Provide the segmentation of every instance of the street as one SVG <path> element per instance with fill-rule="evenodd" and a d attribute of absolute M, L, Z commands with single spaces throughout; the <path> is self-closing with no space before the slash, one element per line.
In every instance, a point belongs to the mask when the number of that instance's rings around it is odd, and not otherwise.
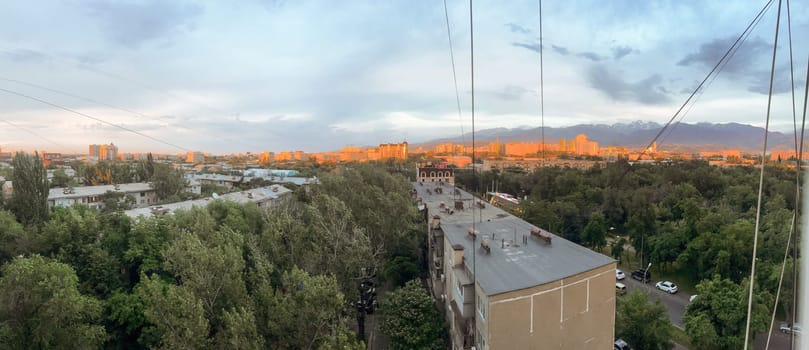
<path fill-rule="evenodd" d="M 690 295 L 680 292 L 672 295 L 657 289 L 654 285 L 657 281 L 653 280 L 647 284 L 642 283 L 629 277 L 619 282 L 626 284 L 628 293 L 638 289 L 642 290 L 648 293 L 650 301 L 659 300 L 667 307 L 669 318 L 674 325 L 680 329 L 684 329 L 683 317 L 688 303 Z M 780 322 L 776 319 L 771 340 L 769 349 L 774 350 L 788 350 L 790 338 L 789 335 L 783 333 L 778 330 Z M 758 334 L 754 340 L 754 349 L 761 350 L 765 350 L 766 338 L 766 334 Z"/>

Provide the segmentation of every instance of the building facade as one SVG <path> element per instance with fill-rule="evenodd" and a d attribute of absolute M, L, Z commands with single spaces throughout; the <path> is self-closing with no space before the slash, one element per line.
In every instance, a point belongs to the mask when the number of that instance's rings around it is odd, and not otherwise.
<path fill-rule="evenodd" d="M 425 164 L 425 165 L 417 167 L 416 181 L 420 183 L 445 183 L 454 185 L 454 169 L 449 167 L 444 164 L 433 165 L 431 164 Z"/>
<path fill-rule="evenodd" d="M 103 195 L 108 192 L 119 192 L 132 197 L 134 201 L 133 205 L 136 207 L 142 207 L 158 203 L 158 198 L 154 190 L 149 183 L 130 183 L 126 184 L 57 188 L 50 189 L 47 201 L 49 208 L 60 206 L 71 206 L 75 204 L 83 204 L 95 209 L 100 209 L 104 207 L 103 199 Z"/>
<path fill-rule="evenodd" d="M 118 158 L 118 147 L 111 143 L 108 145 L 100 144 L 102 145 L 92 144 L 88 146 L 88 156 L 93 157 L 99 160 L 114 160 Z"/>

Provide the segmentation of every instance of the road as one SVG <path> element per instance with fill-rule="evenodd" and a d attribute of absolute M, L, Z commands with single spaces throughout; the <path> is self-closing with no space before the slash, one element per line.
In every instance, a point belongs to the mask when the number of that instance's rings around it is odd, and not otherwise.
<path fill-rule="evenodd" d="M 648 293 L 650 301 L 659 300 L 667 307 L 669 318 L 674 325 L 679 328 L 684 329 L 683 317 L 690 295 L 683 293 L 669 294 L 655 288 L 654 284 L 655 280 L 647 284 L 642 283 L 629 277 L 621 281 L 627 286 L 628 293 L 639 288 Z M 782 322 L 776 321 L 770 343 L 769 350 L 789 350 L 789 336 L 779 331 L 777 326 Z M 754 349 L 759 350 L 764 350 L 766 342 L 766 334 L 758 334 L 754 341 Z"/>

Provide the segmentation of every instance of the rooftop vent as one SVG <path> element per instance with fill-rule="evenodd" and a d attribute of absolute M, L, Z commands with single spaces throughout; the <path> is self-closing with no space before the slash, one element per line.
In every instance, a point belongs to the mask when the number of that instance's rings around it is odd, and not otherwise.
<path fill-rule="evenodd" d="M 551 239 L 552 239 L 551 235 L 547 232 L 538 228 L 532 228 L 530 232 L 532 236 L 535 236 L 543 240 L 548 244 L 551 244 Z"/>
<path fill-rule="evenodd" d="M 490 254 L 491 250 L 491 249 L 489 246 L 489 240 L 487 239 L 483 239 L 481 242 L 481 248 L 487 253 L 485 254 Z"/>

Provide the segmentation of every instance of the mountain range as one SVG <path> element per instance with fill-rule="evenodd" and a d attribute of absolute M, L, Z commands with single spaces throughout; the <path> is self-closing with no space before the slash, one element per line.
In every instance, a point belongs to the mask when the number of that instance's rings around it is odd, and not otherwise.
<path fill-rule="evenodd" d="M 735 123 L 718 124 L 710 123 L 677 123 L 670 126 L 657 140 L 658 150 L 689 151 L 712 149 L 716 150 L 729 148 L 752 152 L 760 152 L 763 144 L 764 134 L 763 128 L 750 125 Z M 612 146 L 639 147 L 647 147 L 664 126 L 654 122 L 635 121 L 630 123 L 602 124 L 583 124 L 560 128 L 544 127 L 545 143 L 557 143 L 561 138 L 572 139 L 583 133 L 592 141 L 598 142 L 600 147 Z M 541 128 L 523 127 L 519 128 L 497 128 L 481 130 L 475 133 L 476 143 L 482 144 L 497 140 L 504 143 L 511 142 L 539 142 L 541 138 Z M 794 137 L 790 134 L 770 131 L 768 135 L 768 150 L 785 150 L 794 149 Z M 417 147 L 432 148 L 441 143 L 469 143 L 472 134 L 468 133 L 458 137 L 437 139 L 413 145 Z"/>

